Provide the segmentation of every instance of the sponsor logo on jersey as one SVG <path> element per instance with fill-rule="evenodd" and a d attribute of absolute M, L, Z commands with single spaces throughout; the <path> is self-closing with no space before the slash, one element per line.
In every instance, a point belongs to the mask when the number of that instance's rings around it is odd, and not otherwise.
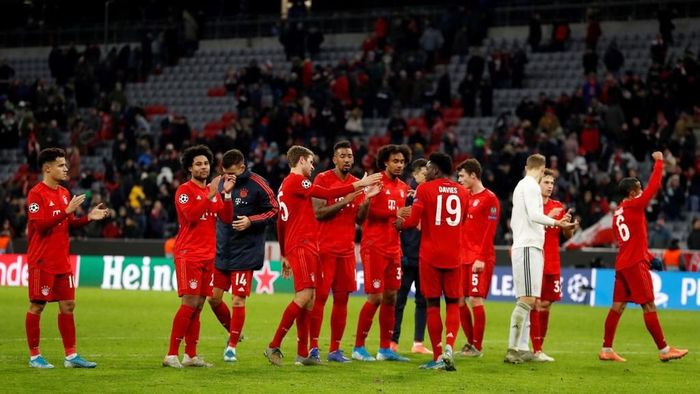
<path fill-rule="evenodd" d="M 65 204 L 67 205 L 68 204 L 68 200 L 66 196 L 63 196 L 64 205 Z"/>
<path fill-rule="evenodd" d="M 40 209 L 39 204 L 37 203 L 31 203 L 28 208 L 30 213 L 37 213 Z"/>
<path fill-rule="evenodd" d="M 480 200 L 476 199 L 475 199 L 472 204 L 474 206 L 472 207 L 477 207 L 479 204 Z"/>
<path fill-rule="evenodd" d="M 55 205 L 53 201 L 51 200 L 50 199 L 49 207 L 51 207 Z"/>
<path fill-rule="evenodd" d="M 182 204 L 188 203 L 189 199 L 188 195 L 184 194 L 181 194 L 178 198 L 178 202 Z"/>

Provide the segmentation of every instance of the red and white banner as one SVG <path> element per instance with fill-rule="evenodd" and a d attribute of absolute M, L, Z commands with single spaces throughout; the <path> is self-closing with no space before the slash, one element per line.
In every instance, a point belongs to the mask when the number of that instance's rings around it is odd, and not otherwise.
<path fill-rule="evenodd" d="M 28 267 L 26 255 L 12 254 L 0 254 L 0 286 L 20 287 L 27 287 L 28 281 Z M 77 287 L 77 280 L 79 276 L 79 256 L 71 255 L 70 260 L 74 276 L 74 282 Z"/>

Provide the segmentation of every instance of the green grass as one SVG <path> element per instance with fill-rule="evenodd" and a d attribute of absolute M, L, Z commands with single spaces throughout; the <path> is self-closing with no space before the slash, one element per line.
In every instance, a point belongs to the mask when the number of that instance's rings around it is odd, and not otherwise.
<path fill-rule="evenodd" d="M 160 364 L 167 347 L 172 318 L 180 302 L 174 293 L 113 291 L 78 289 L 76 316 L 79 352 L 86 358 L 98 362 L 96 370 L 69 370 L 62 368 L 62 348 L 56 325 L 57 305 L 49 305 L 43 315 L 41 348 L 44 356 L 58 367 L 53 370 L 29 369 L 24 327 L 24 315 L 27 307 L 26 289 L 0 287 L 0 317 L 0 392 L 242 392 L 486 392 L 659 392 L 695 390 L 694 376 L 700 368 L 698 353 L 700 341 L 697 331 L 700 314 L 696 312 L 661 311 L 660 318 L 670 344 L 691 348 L 691 352 L 685 359 L 668 363 L 659 363 L 653 341 L 645 330 L 640 309 L 627 310 L 620 324 L 615 349 L 629 361 L 623 364 L 605 363 L 597 361 L 606 309 L 581 306 L 554 305 L 545 350 L 556 359 L 556 363 L 507 365 L 502 362 L 507 342 L 508 322 L 513 304 L 492 302 L 487 305 L 487 328 L 485 338 L 485 356 L 481 359 L 457 359 L 457 373 L 417 370 L 418 365 L 430 357 L 409 355 L 411 363 L 374 362 L 314 367 L 293 367 L 296 343 L 294 329 L 283 343 L 284 367 L 271 367 L 262 354 L 291 295 L 254 296 L 249 300 L 244 341 L 238 347 L 239 362 L 230 365 L 220 360 L 226 336 L 207 305 L 203 315 L 199 353 L 216 364 L 216 368 L 177 370 L 162 368 Z M 352 296 L 344 349 L 349 354 L 354 338 L 356 320 L 363 298 Z M 403 331 L 403 351 L 408 348 L 412 333 L 413 304 L 409 303 Z M 367 342 L 370 351 L 376 351 L 378 343 L 377 320 Z M 323 358 L 328 344 L 329 327 L 326 320 L 322 334 Z M 329 301 L 325 318 L 331 313 Z M 461 337 L 457 347 L 465 342 Z"/>

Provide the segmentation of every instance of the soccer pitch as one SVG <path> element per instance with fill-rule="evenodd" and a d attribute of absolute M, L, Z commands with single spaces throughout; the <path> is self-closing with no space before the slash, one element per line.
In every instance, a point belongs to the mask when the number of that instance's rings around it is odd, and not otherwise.
<path fill-rule="evenodd" d="M 509 319 L 513 303 L 487 303 L 487 326 L 484 345 L 485 355 L 480 359 L 456 358 L 457 373 L 418 370 L 418 365 L 431 356 L 407 354 L 413 335 L 413 302 L 409 299 L 403 324 L 401 351 L 411 359 L 409 363 L 384 362 L 336 364 L 313 367 L 299 367 L 292 365 L 296 349 L 295 328 L 291 330 L 283 345 L 284 365 L 280 368 L 271 366 L 262 354 L 272 336 L 291 295 L 253 296 L 249 299 L 244 333 L 246 338 L 238 347 L 238 363 L 224 363 L 221 359 L 227 336 L 207 304 L 203 312 L 199 354 L 215 364 L 215 368 L 174 370 L 159 366 L 167 350 L 172 319 L 179 303 L 176 293 L 121 291 L 111 291 L 87 288 L 78 289 L 76 315 L 78 350 L 84 357 L 99 364 L 95 370 L 63 369 L 62 364 L 63 351 L 56 323 L 57 305 L 48 305 L 42 317 L 42 354 L 57 367 L 52 370 L 29 369 L 23 319 L 28 305 L 25 288 L 0 288 L 3 323 L 0 327 L 0 392 L 240 392 L 244 393 L 297 392 L 553 392 L 684 392 L 697 391 L 693 375 L 700 369 L 700 337 L 696 334 L 700 316 L 697 312 L 660 311 L 660 319 L 669 344 L 690 349 L 690 354 L 681 360 L 660 363 L 652 340 L 644 326 L 640 309 L 627 309 L 620 323 L 614 347 L 629 362 L 620 364 L 597 361 L 607 309 L 580 306 L 554 305 L 544 350 L 556 359 L 555 363 L 510 365 L 502 361 L 506 349 Z M 358 312 L 364 297 L 351 297 L 347 329 L 342 347 L 348 356 L 352 348 Z M 325 359 L 329 338 L 328 318 L 332 303 L 329 299 L 321 338 L 323 359 Z M 366 343 L 370 352 L 376 352 L 378 344 L 377 319 Z M 461 348 L 465 341 L 462 333 L 456 347 Z"/>

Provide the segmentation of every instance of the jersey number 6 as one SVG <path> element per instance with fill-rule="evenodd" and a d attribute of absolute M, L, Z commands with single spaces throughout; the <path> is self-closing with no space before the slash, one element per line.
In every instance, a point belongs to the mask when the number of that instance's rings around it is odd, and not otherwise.
<path fill-rule="evenodd" d="M 620 215 L 618 215 L 615 220 L 616 222 L 616 226 L 618 227 L 618 231 L 622 241 L 627 241 L 630 237 L 630 233 L 629 228 L 624 222 L 624 216 Z"/>

